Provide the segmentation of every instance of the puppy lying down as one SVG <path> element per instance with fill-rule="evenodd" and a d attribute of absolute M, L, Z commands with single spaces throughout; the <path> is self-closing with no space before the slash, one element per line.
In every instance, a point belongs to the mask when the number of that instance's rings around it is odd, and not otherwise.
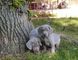
<path fill-rule="evenodd" d="M 47 40 L 46 44 L 49 45 L 51 45 L 51 52 L 54 53 L 55 53 L 55 51 L 58 47 L 59 49 L 60 39 L 61 41 L 60 36 L 60 34 L 54 33 L 49 34 L 46 32 L 43 33 L 47 36 L 46 37 L 45 39 L 47 39 Z"/>

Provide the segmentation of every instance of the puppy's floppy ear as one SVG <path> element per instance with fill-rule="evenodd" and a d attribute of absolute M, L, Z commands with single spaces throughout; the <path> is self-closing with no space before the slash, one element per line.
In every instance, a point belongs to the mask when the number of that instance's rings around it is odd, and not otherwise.
<path fill-rule="evenodd" d="M 32 50 L 32 44 L 30 40 L 26 43 L 27 48 L 31 50 Z"/>
<path fill-rule="evenodd" d="M 40 39 L 38 42 L 41 47 L 42 45 Z"/>
<path fill-rule="evenodd" d="M 38 32 L 38 33 L 42 33 L 44 31 L 43 28 L 44 27 L 39 27 Z"/>
<path fill-rule="evenodd" d="M 48 27 L 49 31 L 48 29 L 49 33 L 49 34 L 53 33 L 53 28 L 50 26 Z"/>
<path fill-rule="evenodd" d="M 44 39 L 45 36 L 43 32 L 44 32 L 44 31 L 43 27 L 39 27 L 38 32 L 40 38 L 43 39 Z"/>

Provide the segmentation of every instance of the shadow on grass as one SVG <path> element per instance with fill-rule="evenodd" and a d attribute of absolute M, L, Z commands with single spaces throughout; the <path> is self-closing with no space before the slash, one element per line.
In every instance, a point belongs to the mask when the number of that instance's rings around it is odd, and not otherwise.
<path fill-rule="evenodd" d="M 78 30 L 78 18 L 63 18 L 59 19 L 61 18 L 57 19 L 54 18 L 49 20 L 52 27 L 56 30 L 61 31 L 65 31 L 70 32 L 68 31 L 73 32 L 77 32 Z M 40 25 L 47 24 L 48 22 L 48 20 L 46 19 L 42 19 L 38 20 L 34 20 L 32 21 L 33 23 L 36 27 Z"/>
<path fill-rule="evenodd" d="M 41 53 L 37 55 L 34 54 L 30 52 L 27 52 L 22 55 L 12 56 L 6 56 L 6 57 L 1 59 L 0 57 L 0 60 L 78 60 L 78 46 L 77 45 L 72 43 L 71 41 L 71 43 L 67 40 L 66 40 L 63 38 L 62 38 L 59 50 L 57 51 L 55 55 L 52 55 L 49 59 L 49 54 L 47 53 Z M 76 37 L 78 38 L 78 18 L 67 18 L 69 19 L 65 18 L 61 18 L 63 19 L 50 19 L 50 22 L 53 29 L 54 27 L 54 31 L 60 32 L 64 32 L 64 33 L 72 36 L 73 38 Z M 32 20 L 33 23 L 35 27 L 45 24 L 49 23 L 48 22 L 48 20 L 46 19 L 42 19 L 40 20 Z"/>

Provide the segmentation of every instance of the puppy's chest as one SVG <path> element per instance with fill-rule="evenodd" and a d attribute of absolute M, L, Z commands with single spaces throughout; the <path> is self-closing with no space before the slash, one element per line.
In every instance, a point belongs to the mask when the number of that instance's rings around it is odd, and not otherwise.
<path fill-rule="evenodd" d="M 60 36 L 53 34 L 52 34 L 48 37 L 50 41 L 51 42 L 58 43 L 60 40 Z"/>

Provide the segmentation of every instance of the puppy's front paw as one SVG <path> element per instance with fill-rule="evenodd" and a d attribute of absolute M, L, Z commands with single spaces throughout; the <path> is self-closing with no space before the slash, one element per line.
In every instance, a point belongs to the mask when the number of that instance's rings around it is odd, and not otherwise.
<path fill-rule="evenodd" d="M 51 52 L 53 55 L 55 53 L 55 49 L 52 49 Z"/>

